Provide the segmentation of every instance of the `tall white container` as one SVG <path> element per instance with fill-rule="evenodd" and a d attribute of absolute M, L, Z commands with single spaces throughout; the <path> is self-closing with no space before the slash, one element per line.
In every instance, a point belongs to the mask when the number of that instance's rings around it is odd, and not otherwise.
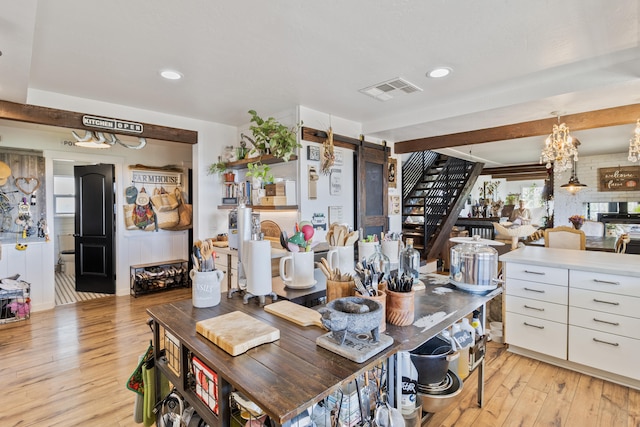
<path fill-rule="evenodd" d="M 243 260 L 247 282 L 247 292 L 254 296 L 261 296 L 270 294 L 272 292 L 271 269 L 271 242 L 267 240 L 250 240 L 245 242 Z"/>
<path fill-rule="evenodd" d="M 215 306 L 219 304 L 221 299 L 221 281 L 224 275 L 224 273 L 220 270 L 216 270 L 205 272 L 200 272 L 193 269 L 190 272 L 190 276 L 192 280 L 192 303 L 195 308 L 205 308 Z"/>

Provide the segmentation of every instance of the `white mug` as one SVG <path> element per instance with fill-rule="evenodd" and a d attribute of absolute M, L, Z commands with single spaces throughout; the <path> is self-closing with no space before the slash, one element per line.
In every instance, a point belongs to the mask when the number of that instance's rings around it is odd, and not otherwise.
<path fill-rule="evenodd" d="M 281 279 L 284 281 L 286 286 L 290 288 L 308 288 L 315 285 L 314 270 L 314 254 L 313 250 L 308 252 L 293 252 L 289 255 L 285 256 L 280 259 L 279 270 Z"/>
<path fill-rule="evenodd" d="M 368 260 L 369 257 L 375 253 L 375 247 L 380 244 L 377 241 L 373 242 L 366 242 L 358 241 L 358 260 L 360 261 L 364 260 Z"/>
<path fill-rule="evenodd" d="M 327 254 L 327 260 L 331 270 L 339 269 L 341 274 L 345 274 L 348 273 L 353 275 L 355 271 L 354 268 L 355 263 L 354 250 L 354 245 L 350 245 L 346 246 L 330 246 L 330 249 Z"/>

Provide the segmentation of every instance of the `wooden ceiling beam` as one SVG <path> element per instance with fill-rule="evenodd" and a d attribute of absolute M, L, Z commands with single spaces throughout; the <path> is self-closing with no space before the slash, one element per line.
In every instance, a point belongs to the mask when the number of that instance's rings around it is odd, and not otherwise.
<path fill-rule="evenodd" d="M 523 173 L 528 173 L 535 172 L 537 173 L 542 172 L 546 173 L 546 164 L 528 164 L 526 165 L 510 166 L 485 168 L 482 170 L 482 174 L 488 174 L 486 175 L 495 174 Z"/>
<path fill-rule="evenodd" d="M 507 125 L 497 127 L 417 139 L 397 142 L 394 145 L 394 152 L 398 154 L 484 143 L 536 136 L 550 135 L 553 125 L 557 123 L 557 117 L 538 120 Z M 573 131 L 629 124 L 635 123 L 640 116 L 640 103 L 569 115 L 561 116 L 561 122 L 565 123 Z"/>
<path fill-rule="evenodd" d="M 39 106 L 16 103 L 5 101 L 0 101 L 0 119 L 4 119 L 36 124 L 92 131 L 100 131 L 109 132 L 109 131 L 83 125 L 82 117 L 87 114 Z M 132 133 L 123 131 L 115 133 L 154 139 L 175 142 L 190 144 L 196 144 L 198 141 L 198 132 L 189 130 L 168 127 L 144 123 L 140 123 L 143 127 L 143 133 Z M 113 119 L 115 120 L 132 121 L 125 119 Z"/>

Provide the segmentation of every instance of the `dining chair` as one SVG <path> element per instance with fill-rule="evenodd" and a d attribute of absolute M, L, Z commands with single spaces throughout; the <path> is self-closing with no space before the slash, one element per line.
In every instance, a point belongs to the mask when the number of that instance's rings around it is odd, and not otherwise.
<path fill-rule="evenodd" d="M 584 232 L 586 236 L 593 236 L 600 237 L 604 236 L 605 227 L 603 222 L 594 221 L 586 220 L 580 229 Z"/>
<path fill-rule="evenodd" d="M 585 250 L 586 242 L 586 238 L 585 233 L 581 230 L 577 230 L 572 227 L 564 226 L 557 226 L 559 227 L 549 228 L 544 230 L 545 247 L 554 248 Z"/>

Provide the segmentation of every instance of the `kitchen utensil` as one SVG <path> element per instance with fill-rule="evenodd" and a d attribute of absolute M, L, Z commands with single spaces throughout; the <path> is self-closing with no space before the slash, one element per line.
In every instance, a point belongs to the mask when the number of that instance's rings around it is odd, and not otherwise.
<path fill-rule="evenodd" d="M 241 354 L 252 348 L 262 344 L 272 342 L 280 338 L 280 331 L 277 329 L 249 315 L 239 311 L 235 311 L 230 313 L 225 314 L 197 322 L 196 325 L 196 331 L 225 351 L 233 356 Z"/>
<path fill-rule="evenodd" d="M 312 309 L 289 301 L 278 301 L 264 306 L 265 311 L 290 321 L 301 326 L 317 326 L 322 328 L 321 315 L 318 311 Z"/>
<path fill-rule="evenodd" d="M 435 336 L 417 348 L 409 352 L 411 360 L 418 371 L 418 384 L 426 385 L 440 383 L 446 376 L 449 366 L 450 361 L 457 357 L 459 353 L 454 353 L 450 342 L 438 336 Z"/>
<path fill-rule="evenodd" d="M 359 237 L 358 232 L 356 231 L 352 231 L 354 232 L 349 233 L 346 238 L 344 244 L 344 246 L 354 246 L 357 241 Z"/>
<path fill-rule="evenodd" d="M 288 242 L 288 237 L 286 231 L 281 231 L 280 234 L 280 242 L 282 247 L 288 251 L 289 251 Z"/>
<path fill-rule="evenodd" d="M 457 287 L 463 290 L 474 293 L 480 293 L 496 289 L 500 280 L 498 277 L 498 251 L 489 245 L 504 244 L 493 240 L 480 239 L 478 235 L 471 238 L 465 237 L 455 237 L 450 239 L 453 243 L 461 243 L 450 248 L 450 280 Z"/>

